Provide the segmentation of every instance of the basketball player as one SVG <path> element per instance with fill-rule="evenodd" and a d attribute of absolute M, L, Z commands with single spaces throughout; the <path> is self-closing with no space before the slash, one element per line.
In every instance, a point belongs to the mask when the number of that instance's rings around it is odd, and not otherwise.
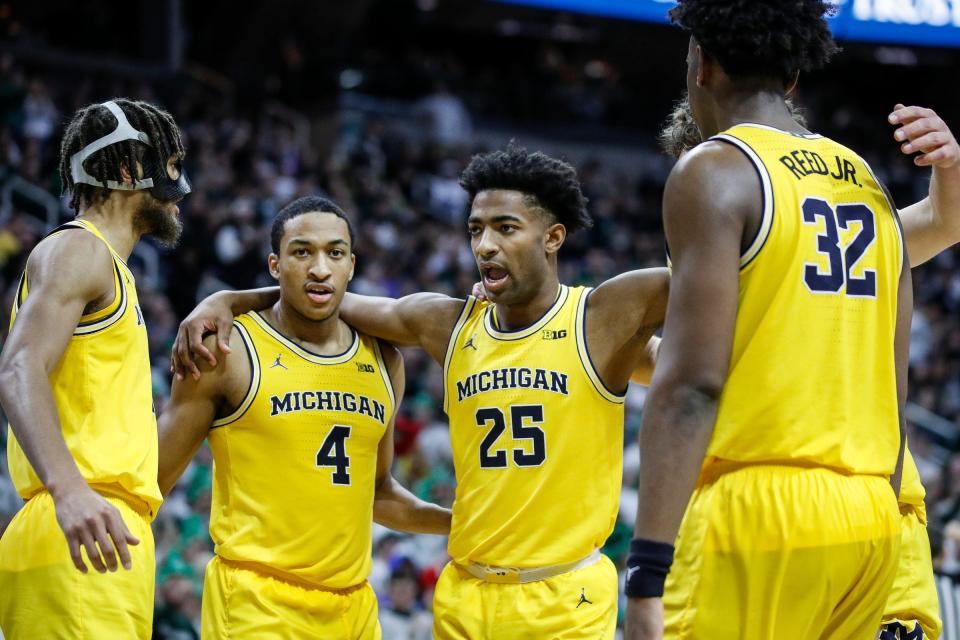
<path fill-rule="evenodd" d="M 352 231 L 343 211 L 328 199 L 308 197 L 296 200 L 279 212 L 272 227 L 269 271 L 280 284 L 280 299 L 270 307 L 237 316 L 231 340 L 233 352 L 199 378 L 174 379 L 170 403 L 160 418 L 160 489 L 169 491 L 206 437 L 214 455 L 214 488 L 210 530 L 217 550 L 206 571 L 202 609 L 202 635 L 207 638 L 279 638 L 302 637 L 350 640 L 380 638 L 376 597 L 366 580 L 371 568 L 371 517 L 392 528 L 414 532 L 448 534 L 450 511 L 421 501 L 401 487 L 391 476 L 394 416 L 404 390 L 403 360 L 396 348 L 356 331 L 339 317 L 339 307 L 353 274 Z"/>
<path fill-rule="evenodd" d="M 904 445 L 903 409 L 912 300 L 909 269 L 896 212 L 867 165 L 854 152 L 796 125 L 783 98 L 798 73 L 822 66 L 836 49 L 823 16 L 829 5 L 817 0 L 790 3 L 681 0 L 670 16 L 691 34 L 687 81 L 691 109 L 705 141 L 680 160 L 669 177 L 664 194 L 664 224 L 672 259 L 671 293 L 664 334 L 641 428 L 642 465 L 636 533 L 628 563 L 627 638 L 687 638 L 866 638 L 875 637 L 896 570 L 901 534 L 897 502 Z"/>
<path fill-rule="evenodd" d="M 472 249 L 490 301 L 424 293 L 393 299 L 346 295 L 342 308 L 343 318 L 362 331 L 398 344 L 419 345 L 443 367 L 457 484 L 449 546 L 452 561 L 442 572 L 434 594 L 435 637 L 443 639 L 488 638 L 614 638 L 618 590 L 615 567 L 599 550 L 615 524 L 622 477 L 623 399 L 632 370 L 652 356 L 647 351 L 652 333 L 662 322 L 668 278 L 665 269 L 632 271 L 605 282 L 594 290 L 560 284 L 557 272 L 557 257 L 567 235 L 591 224 L 574 168 L 562 161 L 511 145 L 507 149 L 474 157 L 460 179 L 472 203 L 467 223 Z M 184 321 L 183 364 L 195 331 L 218 327 L 222 340 L 228 334 L 220 319 L 233 303 L 237 311 L 272 302 L 276 294 L 265 292 L 218 294 Z"/>
<path fill-rule="evenodd" d="M 960 205 L 952 204 L 960 194 L 960 147 L 950 130 L 934 111 L 920 107 L 907 107 L 898 103 L 889 117 L 891 123 L 900 125 L 893 136 L 903 142 L 902 149 L 907 154 L 921 152 L 915 162 L 920 166 L 933 166 L 933 173 L 929 197 L 899 212 L 903 226 L 911 267 L 915 267 L 956 242 L 960 216 Z M 896 576 L 883 614 L 881 640 L 938 638 L 942 627 L 931 557 L 924 500 L 925 493 L 908 446 L 904 455 L 904 470 L 899 500 L 902 534 L 900 558 Z M 677 104 L 659 138 L 664 151 L 677 158 L 702 141 L 687 100 Z M 807 126 L 788 98 L 786 103 L 794 119 L 802 126 Z"/>
<path fill-rule="evenodd" d="M 118 99 L 79 110 L 69 124 L 61 146 L 60 176 L 72 194 L 70 204 L 78 213 L 77 218 L 53 231 L 32 250 L 14 302 L 10 334 L 0 359 L 0 401 L 10 420 L 8 451 L 11 478 L 25 503 L 0 540 L 0 627 L 7 638 L 151 638 L 154 580 L 154 550 L 150 523 L 162 500 L 157 483 L 157 429 L 152 407 L 152 390 L 147 338 L 133 277 L 125 262 L 141 236 L 148 234 L 171 246 L 181 233 L 176 203 L 191 191 L 180 164 L 184 155 L 179 130 L 170 114 L 145 102 Z"/>

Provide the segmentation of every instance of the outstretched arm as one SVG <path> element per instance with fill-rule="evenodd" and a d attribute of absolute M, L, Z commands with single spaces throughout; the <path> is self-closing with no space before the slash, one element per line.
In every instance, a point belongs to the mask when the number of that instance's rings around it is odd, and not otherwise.
<path fill-rule="evenodd" d="M 71 557 L 77 569 L 85 574 L 88 570 L 81 554 L 81 546 L 85 549 L 91 564 L 98 572 L 118 570 L 117 555 L 125 569 L 131 569 L 131 559 L 127 545 L 139 542 L 128 529 L 118 510 L 90 488 L 81 474 L 65 442 L 48 376 L 59 363 L 86 308 L 103 309 L 113 301 L 115 294 L 113 258 L 104 244 L 91 234 L 81 231 L 70 231 L 41 243 L 33 252 L 27 265 L 29 295 L 19 311 L 0 358 L 0 401 L 10 421 L 11 428 L 31 465 L 54 500 L 57 521 L 65 535 Z"/>
<path fill-rule="evenodd" d="M 197 363 L 197 358 L 202 358 L 212 367 L 219 366 L 212 345 L 204 345 L 204 336 L 212 333 L 216 339 L 216 345 L 221 354 L 229 354 L 233 322 L 234 317 L 250 311 L 268 308 L 278 301 L 280 293 L 279 287 L 269 287 L 254 290 L 232 291 L 220 291 L 207 297 L 181 322 L 172 348 L 170 369 L 176 379 L 181 379 L 188 374 L 198 380 L 202 373 Z"/>
<path fill-rule="evenodd" d="M 899 125 L 894 132 L 895 139 L 900 142 L 902 152 L 911 155 L 919 153 L 914 159 L 916 166 L 933 166 L 928 197 L 900 211 L 901 219 L 911 267 L 916 267 L 960 241 L 960 146 L 946 123 L 932 109 L 898 104 L 888 118 L 892 124 Z"/>
<path fill-rule="evenodd" d="M 395 418 L 404 394 L 405 378 L 402 358 L 398 350 L 391 345 L 381 342 L 381 347 L 386 365 L 390 374 L 396 400 L 394 413 L 380 442 L 378 454 L 376 488 L 374 500 L 374 520 L 379 523 L 392 529 L 414 533 L 449 534 L 451 522 L 451 511 L 437 505 L 420 500 L 400 484 L 391 474 L 393 455 Z"/>
<path fill-rule="evenodd" d="M 399 299 L 367 296 L 347 293 L 342 301 L 340 312 L 342 318 L 360 331 L 397 344 L 420 346 L 439 362 L 443 361 L 448 339 L 463 306 L 464 301 L 435 293 L 417 293 Z M 217 337 L 217 346 L 222 354 L 230 353 L 229 342 L 234 317 L 250 310 L 267 308 L 279 299 L 279 287 L 254 290 L 218 292 L 205 299 L 181 322 L 171 355 L 171 370 L 178 379 L 188 374 L 198 379 L 201 374 L 195 359 L 202 358 L 215 368 L 218 362 L 212 348 L 203 345 L 204 335 L 213 332 Z"/>

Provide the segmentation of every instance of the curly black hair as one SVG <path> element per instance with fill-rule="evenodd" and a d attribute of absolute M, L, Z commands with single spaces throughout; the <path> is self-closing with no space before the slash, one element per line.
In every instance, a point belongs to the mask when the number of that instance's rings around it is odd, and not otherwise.
<path fill-rule="evenodd" d="M 805 72 L 822 68 L 839 49 L 833 38 L 824 18 L 835 11 L 835 5 L 821 0 L 679 0 L 678 5 L 669 12 L 672 21 L 691 34 L 706 52 L 717 61 L 728 75 L 736 77 L 775 77 L 787 84 L 798 71 Z"/>
<path fill-rule="evenodd" d="M 518 191 L 526 196 L 530 205 L 541 209 L 565 226 L 569 233 L 593 226 L 593 221 L 587 210 L 587 199 L 582 192 L 575 168 L 566 162 L 537 151 L 532 152 L 511 142 L 506 149 L 475 155 L 460 177 L 460 184 L 468 193 L 471 205 L 478 192 L 497 189 Z"/>
<path fill-rule="evenodd" d="M 344 220 L 347 226 L 349 238 L 352 248 L 354 233 L 350 218 L 339 206 L 329 199 L 318 196 L 305 196 L 290 202 L 277 213 L 273 221 L 271 229 L 271 246 L 273 253 L 279 255 L 281 242 L 286 222 L 290 220 L 305 214 L 315 212 L 330 213 Z"/>
<path fill-rule="evenodd" d="M 117 118 L 99 102 L 79 109 L 74 115 L 67 127 L 61 143 L 59 169 L 62 183 L 72 195 L 69 206 L 77 212 L 83 203 L 94 204 L 97 200 L 105 201 L 110 193 L 105 181 L 123 182 L 121 167 L 127 167 L 131 173 L 138 162 L 142 163 L 147 146 L 136 140 L 126 140 L 114 143 L 97 151 L 84 161 L 84 169 L 93 177 L 104 182 L 103 187 L 74 183 L 71 168 L 71 157 L 89 144 L 115 130 L 117 126 Z M 147 134 L 162 166 L 165 166 L 170 155 L 185 153 L 180 131 L 173 118 L 167 111 L 150 103 L 124 98 L 114 98 L 113 102 L 117 104 L 133 127 Z"/>

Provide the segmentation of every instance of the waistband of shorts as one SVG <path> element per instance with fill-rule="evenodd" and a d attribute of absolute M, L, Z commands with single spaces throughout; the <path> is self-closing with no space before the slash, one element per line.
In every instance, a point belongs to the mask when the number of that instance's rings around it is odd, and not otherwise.
<path fill-rule="evenodd" d="M 810 461 L 797 459 L 797 460 L 746 462 L 729 460 L 715 459 L 708 463 L 701 471 L 698 481 L 698 485 L 702 485 L 712 483 L 724 475 L 739 471 L 755 469 L 775 472 L 795 473 L 805 471 L 820 471 L 833 473 L 839 476 L 869 479 L 874 478 L 889 481 L 889 477 L 878 474 L 861 474 L 845 469 L 818 464 Z"/>
<path fill-rule="evenodd" d="M 603 554 L 598 550 L 594 550 L 591 554 L 577 561 L 569 563 L 529 568 L 522 568 L 496 567 L 479 563 L 458 564 L 456 565 L 474 577 L 487 582 L 507 584 L 524 584 L 544 580 L 590 566 L 599 562 Z"/>
<path fill-rule="evenodd" d="M 150 521 L 153 515 L 149 506 L 146 502 L 121 490 L 119 490 L 110 485 L 90 484 L 90 488 L 103 498 L 108 499 L 116 500 L 123 503 L 138 515 Z M 43 488 L 28 497 L 26 501 L 32 500 L 34 498 L 41 495 L 51 495 L 47 489 Z"/>
<path fill-rule="evenodd" d="M 338 595 L 348 595 L 364 588 L 369 584 L 365 580 L 358 584 L 343 588 L 333 588 L 318 584 L 278 570 L 261 563 L 228 559 L 216 554 L 213 560 L 229 568 L 254 573 L 261 577 L 272 579 L 300 588 L 325 592 Z"/>

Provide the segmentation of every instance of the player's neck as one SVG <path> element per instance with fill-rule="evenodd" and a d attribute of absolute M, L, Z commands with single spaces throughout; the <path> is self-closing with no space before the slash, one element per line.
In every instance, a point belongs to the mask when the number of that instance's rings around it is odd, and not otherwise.
<path fill-rule="evenodd" d="M 559 288 L 559 281 L 555 274 L 546 280 L 533 298 L 521 304 L 511 305 L 506 305 L 502 303 L 496 303 L 496 315 L 499 329 L 506 331 L 516 331 L 532 325 L 543 316 L 552 305 L 556 302 Z"/>
<path fill-rule="evenodd" d="M 785 102 L 783 93 L 778 91 L 760 91 L 740 92 L 732 91 L 717 99 L 713 123 L 707 123 L 706 129 L 715 129 L 709 132 L 704 131 L 704 137 L 712 136 L 733 126 L 747 122 L 765 125 L 796 133 L 808 133 L 806 129 L 797 124 Z"/>
<path fill-rule="evenodd" d="M 121 259 L 126 262 L 140 238 L 140 233 L 134 229 L 132 213 L 121 203 L 113 198 L 109 198 L 105 201 L 82 209 L 76 218 L 87 221 L 94 225 Z"/>
<path fill-rule="evenodd" d="M 349 348 L 353 335 L 349 326 L 339 318 L 339 311 L 322 320 L 312 320 L 299 313 L 282 298 L 268 310 L 270 322 L 284 335 L 305 348 L 321 355 L 339 355 Z"/>

